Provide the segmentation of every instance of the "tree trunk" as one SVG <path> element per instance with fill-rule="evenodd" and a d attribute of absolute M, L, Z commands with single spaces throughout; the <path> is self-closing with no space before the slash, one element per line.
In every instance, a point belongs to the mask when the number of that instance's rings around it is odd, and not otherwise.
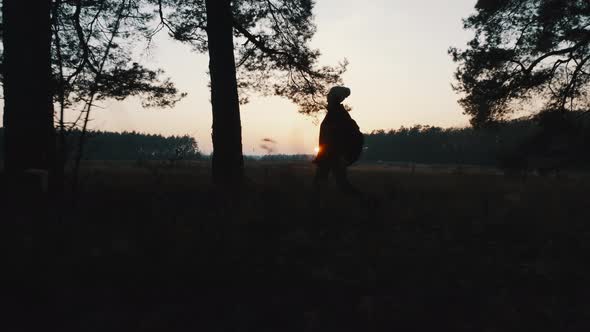
<path fill-rule="evenodd" d="M 212 131 L 213 151 L 212 164 L 213 180 L 216 184 L 231 185 L 239 185 L 243 175 L 243 161 L 241 137 L 241 128 L 239 102 L 237 86 L 233 39 L 233 19 L 230 0 L 206 0 L 207 14 L 207 26 L 209 57 L 209 66 L 211 82 L 211 96 L 213 119 Z"/>
<path fill-rule="evenodd" d="M 3 63 L 4 93 L 5 161 L 5 170 L 10 173 L 20 173 L 28 169 L 52 169 L 55 152 L 51 73 L 51 23 L 50 18 L 51 0 L 35 1 L 33 6 L 30 1 L 16 0 L 3 0 L 4 59 Z"/>

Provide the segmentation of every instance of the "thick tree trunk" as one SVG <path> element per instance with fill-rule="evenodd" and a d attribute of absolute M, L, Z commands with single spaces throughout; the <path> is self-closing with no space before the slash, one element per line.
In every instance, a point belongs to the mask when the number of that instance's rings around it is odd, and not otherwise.
<path fill-rule="evenodd" d="M 3 63 L 4 85 L 4 92 L 5 162 L 5 168 L 7 172 L 18 173 L 28 169 L 43 169 L 48 170 L 53 167 L 53 161 L 55 153 L 51 74 L 51 23 L 50 18 L 51 0 L 42 0 L 34 1 L 34 6 L 30 1 L 16 0 L 3 0 L 3 27 L 4 59 Z"/>
<path fill-rule="evenodd" d="M 240 114 L 233 43 L 233 23 L 230 0 L 206 0 L 207 12 L 207 24 L 208 44 L 210 61 L 209 66 L 211 81 L 211 97 L 213 117 L 212 134 L 213 148 L 212 169 L 214 182 L 218 184 L 237 185 L 241 182 L 243 174 L 243 163 Z"/>

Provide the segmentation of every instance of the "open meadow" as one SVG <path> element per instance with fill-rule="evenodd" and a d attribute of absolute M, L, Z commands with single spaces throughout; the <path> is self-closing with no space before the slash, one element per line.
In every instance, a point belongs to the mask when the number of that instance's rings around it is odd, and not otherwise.
<path fill-rule="evenodd" d="M 359 200 L 341 195 L 333 184 L 318 196 L 312 190 L 313 167 L 309 163 L 246 162 L 247 181 L 241 194 L 228 200 L 211 186 L 207 162 L 176 163 L 88 162 L 84 167 L 76 203 L 72 206 L 71 197 L 53 202 L 49 209 L 52 217 L 33 228 L 22 227 L 12 258 L 26 282 L 50 286 L 47 297 L 61 305 L 51 307 L 70 318 L 59 322 L 79 330 L 113 330 L 124 325 L 126 331 L 161 330 L 172 324 L 200 327 L 223 308 L 231 316 L 225 323 L 249 330 L 302 330 L 302 326 L 316 326 L 308 330 L 362 330 L 361 326 L 387 330 L 401 326 L 412 326 L 417 330 L 438 324 L 462 331 L 484 326 L 490 331 L 529 328 L 556 330 L 588 327 L 588 261 L 590 257 L 590 237 L 589 178 L 583 174 L 511 179 L 490 171 L 420 166 L 413 169 L 397 165 L 360 165 L 350 168 L 350 178 L 369 198 Z"/>

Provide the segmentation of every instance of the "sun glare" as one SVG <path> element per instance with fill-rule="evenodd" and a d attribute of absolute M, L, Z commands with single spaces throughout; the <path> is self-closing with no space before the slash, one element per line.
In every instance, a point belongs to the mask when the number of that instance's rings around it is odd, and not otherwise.
<path fill-rule="evenodd" d="M 314 150 L 317 155 L 320 151 L 320 147 L 318 146 L 317 145 L 314 149 Z"/>

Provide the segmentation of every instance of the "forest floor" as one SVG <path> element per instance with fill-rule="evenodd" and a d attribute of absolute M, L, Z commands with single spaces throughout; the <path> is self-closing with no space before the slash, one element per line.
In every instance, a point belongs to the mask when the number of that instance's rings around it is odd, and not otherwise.
<path fill-rule="evenodd" d="M 380 165 L 359 165 L 350 169 L 350 178 L 369 198 L 361 200 L 341 195 L 332 183 L 318 198 L 312 192 L 312 164 L 248 162 L 246 168 L 248 180 L 240 196 L 228 202 L 210 183 L 208 166 L 201 162 L 172 165 L 98 162 L 85 164 L 75 206 L 71 197 L 56 199 L 46 208 L 50 216 L 34 223 L 20 223 L 18 217 L 11 217 L 11 246 L 6 263 L 22 287 L 6 294 L 17 317 L 26 317 L 35 309 L 45 313 L 39 319 L 59 325 L 62 330 L 93 331 L 393 331 L 451 330 L 458 331 L 586 330 L 590 325 L 590 195 L 590 177 L 579 174 L 556 177 L 531 177 L 515 180 L 490 172 L 467 171 L 460 167 L 410 170 Z M 40 215 L 18 204 L 4 208 L 24 215 Z M 42 300 L 30 302 L 28 296 L 39 296 Z"/>

